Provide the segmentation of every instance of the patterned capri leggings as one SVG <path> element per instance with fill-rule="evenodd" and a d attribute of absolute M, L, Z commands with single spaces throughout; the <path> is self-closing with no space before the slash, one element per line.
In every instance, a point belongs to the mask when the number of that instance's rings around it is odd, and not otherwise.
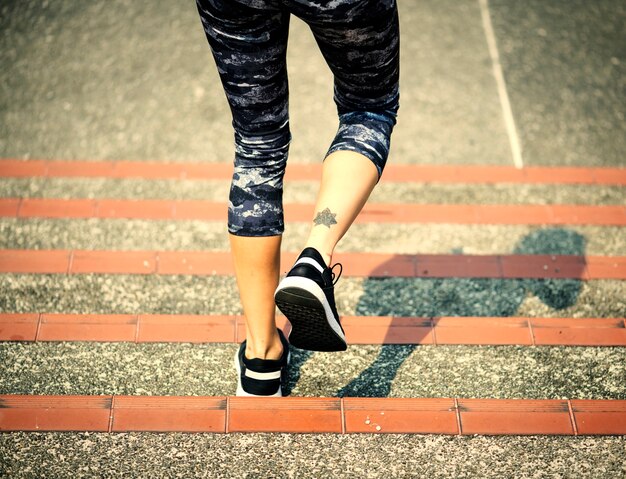
<path fill-rule="evenodd" d="M 282 199 L 283 193 L 283 180 L 291 137 L 288 114 L 288 82 L 286 66 L 286 54 L 290 14 L 294 14 L 308 24 L 325 60 L 334 75 L 334 96 L 339 118 L 339 129 L 325 156 L 340 150 L 351 150 L 364 155 L 375 164 L 380 178 L 388 156 L 391 136 L 399 106 L 399 27 L 396 0 L 197 0 L 198 10 L 232 114 L 235 137 L 235 153 L 234 172 L 229 196 L 228 229 L 231 234 L 242 236 L 271 236 L 281 234 L 284 230 Z"/>

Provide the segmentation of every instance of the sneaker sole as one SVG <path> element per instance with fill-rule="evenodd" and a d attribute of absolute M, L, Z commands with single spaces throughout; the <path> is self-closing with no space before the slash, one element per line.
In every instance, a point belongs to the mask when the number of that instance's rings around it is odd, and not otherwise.
<path fill-rule="evenodd" d="M 274 294 L 276 304 L 291 323 L 292 328 L 288 339 L 290 344 L 300 349 L 328 352 L 339 351 L 345 351 L 347 347 L 345 336 L 339 322 L 334 316 L 324 293 L 318 284 L 307 278 L 295 276 L 284 278 Z"/>
<path fill-rule="evenodd" d="M 239 349 L 237 349 L 236 353 L 235 351 L 234 362 L 235 368 L 237 372 L 237 383 L 236 396 L 253 397 L 283 397 L 282 390 L 282 379 L 281 381 L 281 385 L 276 393 L 271 395 L 258 395 L 247 393 L 243 388 L 241 382 L 241 368 L 239 360 Z M 289 365 L 291 357 L 291 353 L 289 351 L 287 358 L 287 365 Z"/>

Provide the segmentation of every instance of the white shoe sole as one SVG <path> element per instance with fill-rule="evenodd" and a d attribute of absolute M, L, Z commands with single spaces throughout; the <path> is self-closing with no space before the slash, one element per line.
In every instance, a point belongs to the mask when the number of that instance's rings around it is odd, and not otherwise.
<path fill-rule="evenodd" d="M 289 342 L 298 348 L 316 351 L 341 351 L 347 348 L 345 335 L 338 321 L 335 317 L 326 296 L 320 286 L 312 280 L 301 276 L 291 276 L 283 279 L 277 288 L 274 295 L 275 301 L 279 309 L 285 314 L 293 327 L 289 337 Z"/>

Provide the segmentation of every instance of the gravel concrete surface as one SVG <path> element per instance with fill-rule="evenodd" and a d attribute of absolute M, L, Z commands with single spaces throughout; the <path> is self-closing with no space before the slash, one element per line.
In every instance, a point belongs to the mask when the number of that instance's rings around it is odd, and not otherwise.
<path fill-rule="evenodd" d="M 110 478 L 147 477 L 179 478 L 200 477 L 229 479 L 233 477 L 252 478 L 367 478 L 494 478 L 574 478 L 613 479 L 625 476 L 626 437 L 551 437 L 541 436 L 515 437 L 392 435 L 349 435 L 232 434 L 227 436 L 214 434 L 152 433 L 0 433 L 0 451 L 6 452 L 0 462 L 0 472 L 16 478 L 53 477 L 57 478 L 94 477 Z"/>
<path fill-rule="evenodd" d="M 6 2 L 2 8 L 0 44 L 0 85 L 12 95 L 5 96 L 0 113 L 0 156 L 13 157 L 205 161 L 229 162 L 233 155 L 233 136 L 230 114 L 193 2 L 160 0 L 151 4 L 147 12 L 144 3 L 125 0 L 89 2 L 59 0 L 42 3 Z M 470 0 L 425 0 L 418 3 L 407 0 L 399 2 L 401 28 L 401 109 L 389 161 L 405 163 L 476 163 L 511 164 L 511 157 L 477 3 Z M 320 163 L 337 129 L 337 113 L 332 98 L 332 77 L 306 24 L 292 16 L 288 53 L 291 125 L 293 136 L 290 157 L 299 163 Z"/>
<path fill-rule="evenodd" d="M 336 248 L 336 258 L 340 261 L 341 252 L 372 252 L 402 254 L 509 254 L 530 250 L 526 247 L 519 248 L 533 238 L 557 238 L 549 250 L 537 251 L 551 254 L 626 255 L 626 246 L 622 227 L 583 226 L 545 227 L 510 225 L 393 224 L 369 224 L 354 224 Z M 229 251 L 229 244 L 225 223 L 201 221 L 169 221 L 106 219 L 28 219 L 0 218 L 0 248 L 17 249 L 157 250 L 161 251 L 182 250 Z M 296 252 L 302 249 L 309 231 L 309 225 L 305 223 L 287 224 L 282 241 L 282 250 Z"/>
<path fill-rule="evenodd" d="M 375 189 L 369 199 L 371 203 L 466 204 L 530 204 L 534 205 L 573 204 L 619 205 L 626 203 L 626 188 L 617 186 L 581 185 L 481 184 L 465 185 L 448 184 L 394 183 L 382 181 Z M 102 198 L 200 200 L 227 202 L 230 186 L 227 181 L 207 180 L 171 180 L 46 178 L 29 179 L 7 178 L 0 180 L 0 197 L 49 198 Z M 314 203 L 320 183 L 299 181 L 285 184 L 284 203 Z"/>
<path fill-rule="evenodd" d="M 518 129 L 526 165 L 624 166 L 624 152 L 626 148 L 626 91 L 625 87 L 624 22 L 626 18 L 626 3 L 613 0 L 598 0 L 590 3 L 584 0 L 570 0 L 563 2 L 490 0 L 490 9 L 513 112 Z"/>
<path fill-rule="evenodd" d="M 531 317 L 559 316 L 570 317 L 626 317 L 626 285 L 624 281 L 598 280 L 584 282 L 577 280 L 500 280 L 494 279 L 358 278 L 342 278 L 336 289 L 337 307 L 342 315 L 380 315 L 434 317 L 441 316 L 508 316 L 521 315 Z M 52 275 L 0 274 L 0 312 L 46 312 L 128 314 L 146 313 L 165 314 L 242 314 L 234 277 L 224 276 L 142 275 L 104 275 L 96 274 L 74 275 Z"/>
<path fill-rule="evenodd" d="M 626 399 L 626 349 L 617 347 L 584 347 L 472 346 L 351 345 L 346 353 L 311 353 L 293 348 L 293 360 L 285 390 L 295 396 L 330 397 L 452 397 L 552 399 Z M 232 344 L 151 343 L 145 344 L 123 343 L 51 342 L 32 343 L 13 342 L 0 344 L 0 357 L 5 368 L 0 381 L 0 394 L 53 394 L 190 395 L 233 395 L 236 387 L 236 376 L 232 360 L 238 345 Z"/>

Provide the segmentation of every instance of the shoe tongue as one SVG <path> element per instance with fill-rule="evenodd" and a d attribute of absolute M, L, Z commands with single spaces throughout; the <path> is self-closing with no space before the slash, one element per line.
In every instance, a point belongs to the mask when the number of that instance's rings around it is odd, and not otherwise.
<path fill-rule="evenodd" d="M 311 247 L 306 247 L 301 253 L 299 257 L 300 258 L 306 257 L 311 258 L 317 261 L 324 269 L 328 268 L 322 256 L 321 255 L 315 248 Z"/>

